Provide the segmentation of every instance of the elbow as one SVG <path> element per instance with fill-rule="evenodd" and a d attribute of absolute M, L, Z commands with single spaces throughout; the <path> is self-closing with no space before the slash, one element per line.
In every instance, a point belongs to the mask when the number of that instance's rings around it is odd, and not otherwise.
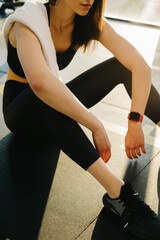
<path fill-rule="evenodd" d="M 33 77 L 28 77 L 27 79 L 29 83 L 30 86 L 35 93 L 37 93 L 43 90 L 44 86 L 43 87 L 44 83 L 40 77 L 36 76 L 31 76 Z"/>
<path fill-rule="evenodd" d="M 140 70 L 150 73 L 152 72 L 152 68 L 151 67 L 144 57 L 135 49 L 134 48 L 130 55 L 132 60 L 131 61 L 130 65 L 131 71 L 138 71 Z"/>
<path fill-rule="evenodd" d="M 133 76 L 138 79 L 142 79 L 144 80 L 146 84 L 151 84 L 152 78 L 152 70 L 150 66 L 149 66 L 145 60 L 144 61 L 142 60 L 140 61 L 134 65 L 134 67 L 132 71 L 132 76 Z"/>
<path fill-rule="evenodd" d="M 59 85 L 60 80 L 56 77 L 49 71 L 42 71 L 37 74 L 33 74 L 28 76 L 28 80 L 29 84 L 32 89 L 37 95 L 42 93 L 43 92 L 50 91 L 52 85 L 54 84 L 56 86 L 58 83 Z"/>
<path fill-rule="evenodd" d="M 31 87 L 34 92 L 38 92 L 42 91 L 43 87 L 43 85 L 42 81 L 38 80 L 40 79 L 35 78 L 30 81 L 30 85 Z"/>
<path fill-rule="evenodd" d="M 149 76 L 150 76 L 150 79 L 152 74 L 152 69 L 148 64 L 147 62 L 144 62 L 143 66 L 142 66 L 144 70 L 145 73 Z"/>
<path fill-rule="evenodd" d="M 144 67 L 146 70 L 147 71 L 151 74 L 152 70 L 151 66 L 149 66 L 149 65 L 145 60 L 144 62 Z"/>
<path fill-rule="evenodd" d="M 32 75 L 27 77 L 27 79 L 29 83 L 29 84 L 33 91 L 37 93 L 43 90 L 44 88 L 44 79 L 46 79 L 46 77 L 42 74 L 37 74 L 33 75 L 32 73 Z"/>
<path fill-rule="evenodd" d="M 147 74 L 151 76 L 152 72 L 152 69 L 150 65 L 149 67 L 149 64 L 144 60 L 146 59 L 141 59 L 143 58 L 139 59 L 139 61 L 134 62 L 132 69 L 132 71 L 139 72 L 143 71 L 144 74 Z"/>

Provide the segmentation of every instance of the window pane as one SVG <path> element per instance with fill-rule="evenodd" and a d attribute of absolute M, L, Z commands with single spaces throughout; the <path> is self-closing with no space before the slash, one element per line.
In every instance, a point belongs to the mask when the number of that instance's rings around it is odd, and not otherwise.
<path fill-rule="evenodd" d="M 106 0 L 106 7 L 105 14 L 106 16 L 110 16 L 116 18 L 123 18 L 121 19 L 129 18 L 130 20 L 134 20 L 140 22 L 147 22 L 154 23 L 160 26 L 160 0 Z"/>

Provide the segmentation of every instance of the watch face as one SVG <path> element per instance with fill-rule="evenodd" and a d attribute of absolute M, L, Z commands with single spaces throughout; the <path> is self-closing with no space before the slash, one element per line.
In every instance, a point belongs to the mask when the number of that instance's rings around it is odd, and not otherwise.
<path fill-rule="evenodd" d="M 140 117 L 140 114 L 135 112 L 131 112 L 130 115 L 129 119 L 131 119 L 129 120 L 139 121 Z"/>

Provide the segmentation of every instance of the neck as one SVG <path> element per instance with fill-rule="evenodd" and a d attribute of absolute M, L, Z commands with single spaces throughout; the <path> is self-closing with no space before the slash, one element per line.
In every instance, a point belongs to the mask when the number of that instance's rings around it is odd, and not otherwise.
<path fill-rule="evenodd" d="M 67 26 L 72 25 L 74 21 L 75 14 L 69 6 L 63 0 L 59 0 L 55 6 L 51 5 L 50 6 L 50 22 L 52 26 L 56 27 L 56 29 L 60 31 Z"/>

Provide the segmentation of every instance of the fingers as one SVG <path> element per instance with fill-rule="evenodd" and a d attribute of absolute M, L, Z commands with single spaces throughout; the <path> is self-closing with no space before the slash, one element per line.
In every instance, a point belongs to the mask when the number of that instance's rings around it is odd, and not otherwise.
<path fill-rule="evenodd" d="M 146 150 L 144 145 L 140 147 L 142 148 L 141 149 L 144 154 L 146 153 Z"/>
<path fill-rule="evenodd" d="M 127 157 L 130 159 L 132 159 L 133 158 L 130 153 L 130 150 L 126 148 L 125 150 L 126 152 Z"/>
<path fill-rule="evenodd" d="M 111 149 L 109 149 L 106 153 L 104 158 L 103 159 L 104 162 L 107 163 L 111 157 Z"/>
<path fill-rule="evenodd" d="M 100 153 L 101 158 L 102 158 L 105 163 L 108 162 L 111 157 L 111 150 L 109 147 L 108 149 Z"/>
<path fill-rule="evenodd" d="M 145 155 L 146 151 L 144 145 L 141 145 L 143 146 L 133 148 L 131 149 L 132 148 L 127 148 L 125 149 L 127 157 L 130 159 L 137 158 L 142 155 L 141 154 L 142 151 Z"/>
<path fill-rule="evenodd" d="M 137 156 L 141 156 L 141 153 L 140 148 L 136 148 L 136 152 L 135 150 Z"/>

